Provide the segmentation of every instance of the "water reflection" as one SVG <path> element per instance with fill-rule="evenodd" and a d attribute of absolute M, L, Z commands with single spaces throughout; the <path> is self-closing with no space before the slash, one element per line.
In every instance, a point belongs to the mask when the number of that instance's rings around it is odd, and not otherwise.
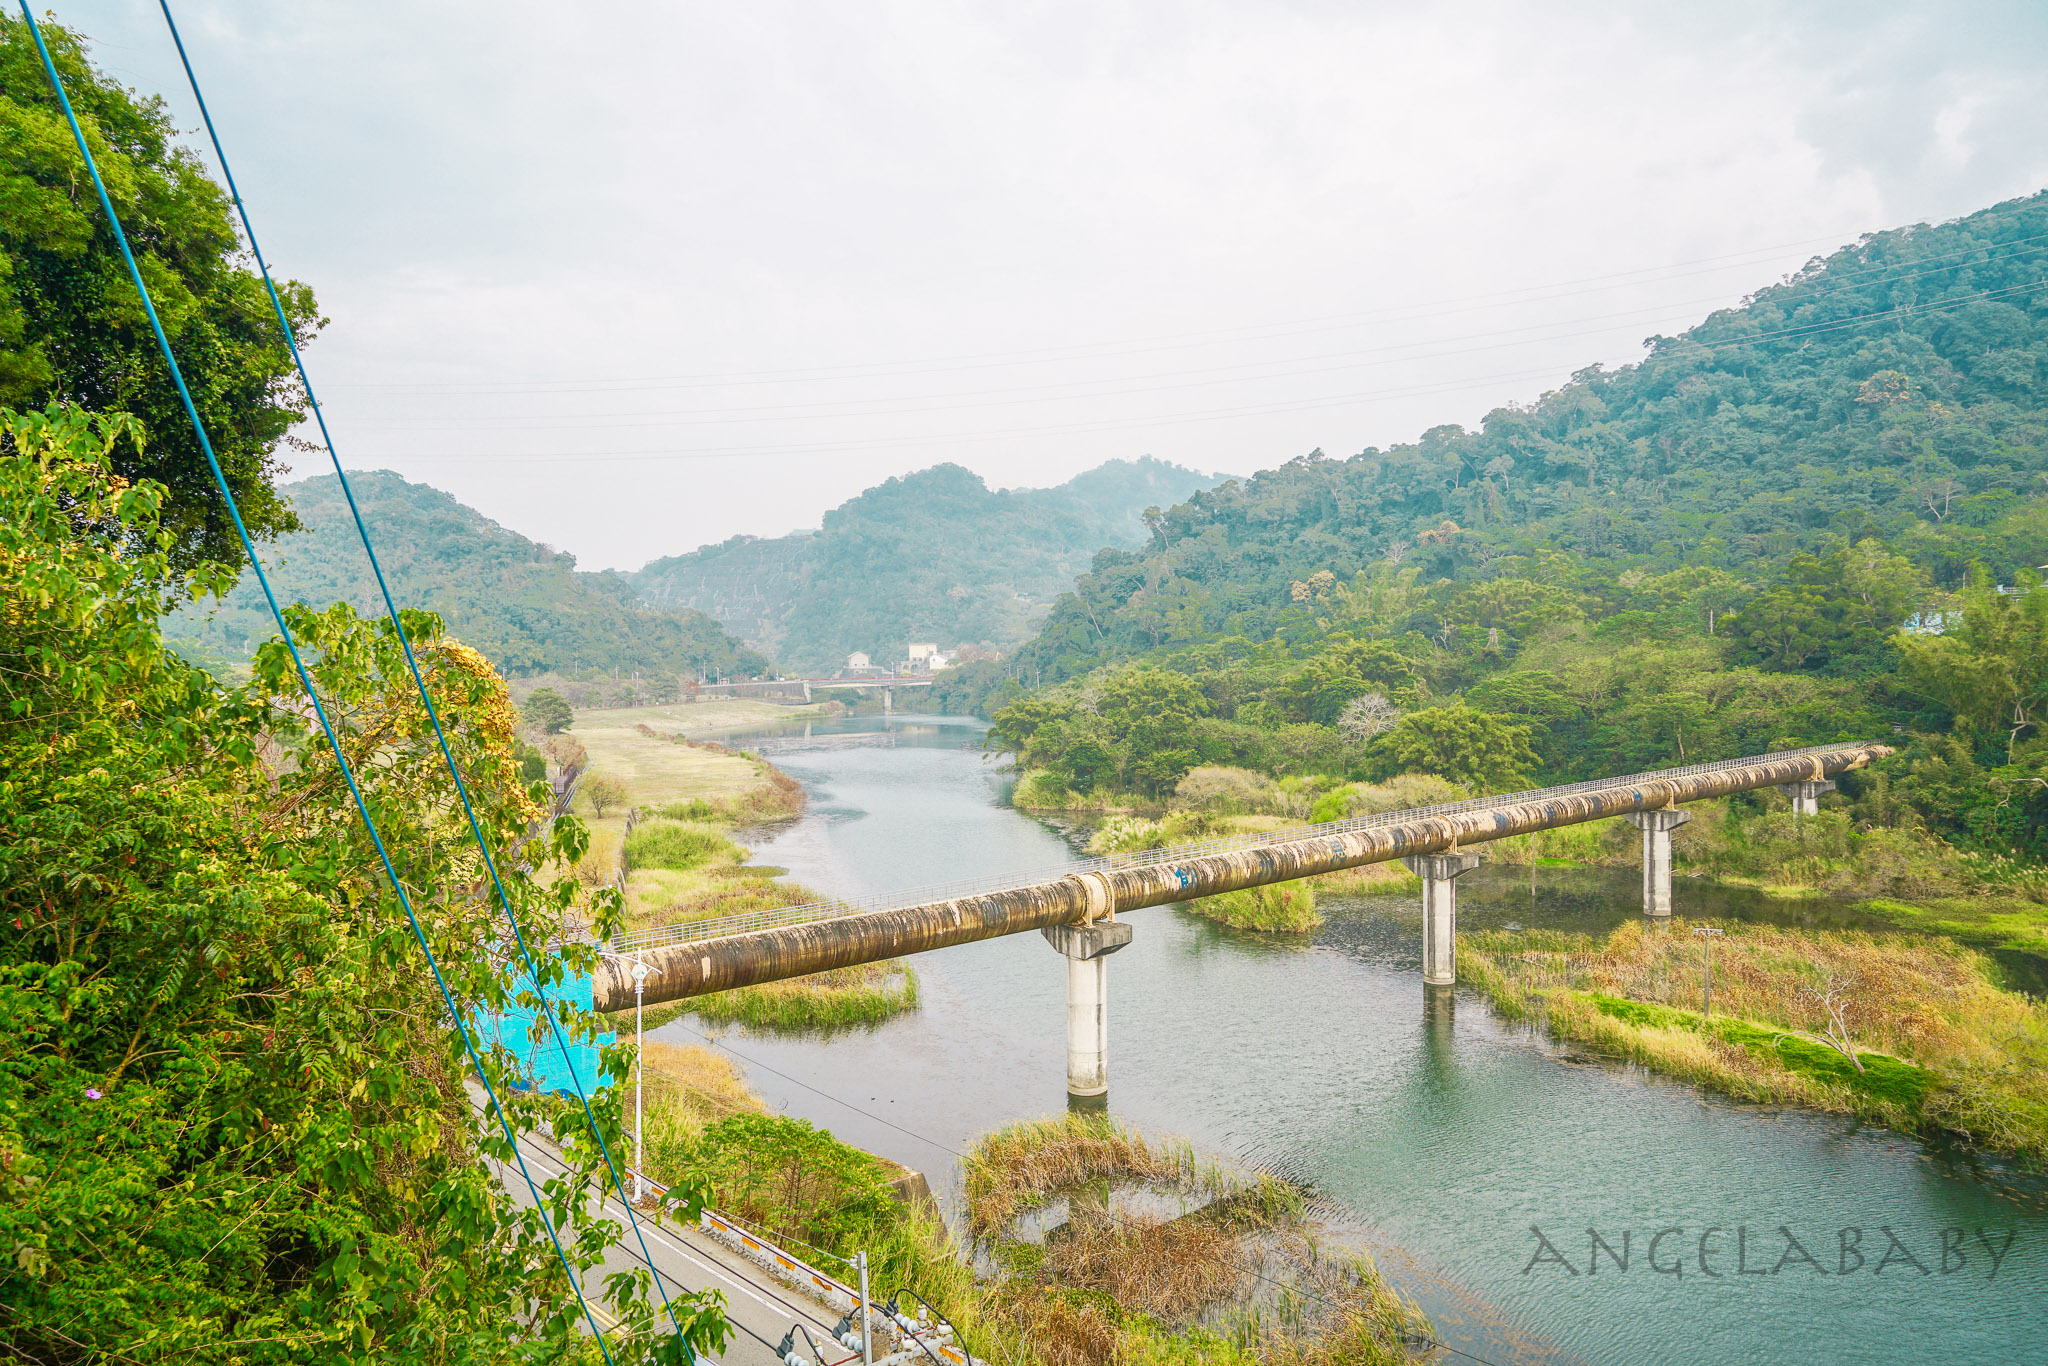
<path fill-rule="evenodd" d="M 1656 1362 L 2014 1362 L 2040 1359 L 2039 1325 L 2048 1318 L 2048 1205 L 2041 1180 L 1982 1157 L 1949 1153 L 1833 1117 L 1739 1105 L 1604 1060 L 1579 1060 L 1454 988 L 1423 992 L 1418 897 L 1326 897 L 1327 925 L 1306 943 L 1237 932 L 1169 906 L 1129 914 L 1135 939 L 1109 963 L 1111 1111 L 1124 1120 L 1306 1179 L 1435 1318 L 1451 1346 L 1495 1363 L 1553 1361 L 1563 1352 L 1603 1366 Z M 1061 1111 L 1065 1098 L 1063 963 L 1033 934 L 921 955 L 923 1009 L 855 1036 L 820 1039 L 735 1031 L 727 1036 L 767 1100 L 929 1174 L 948 1209 L 958 1209 L 957 1153 L 993 1126 Z M 792 753 L 777 760 L 811 789 L 813 814 L 756 844 L 759 859 L 833 892 L 867 892 L 1044 866 L 1072 852 L 1071 835 L 1000 807 L 1003 779 L 979 763 L 974 723 L 897 716 L 892 746 Z M 1532 1228 L 1604 1231 L 1745 1226 L 1832 1238 L 1839 1227 L 1896 1228 L 1937 1249 L 1943 1228 L 2016 1230 L 1995 1283 L 1973 1267 L 1946 1275 L 1782 1275 L 1715 1280 L 1643 1273 L 1527 1271 Z M 1635 869 L 1506 868 L 1493 861 L 1460 881 L 1460 930 L 1525 927 L 1602 935 L 1642 914 Z M 1873 928 L 1846 904 L 1774 899 L 1680 878 L 1677 913 L 1821 928 Z M 695 1021 L 655 1032 L 688 1043 Z M 878 729 L 879 718 L 851 718 L 844 729 Z"/>

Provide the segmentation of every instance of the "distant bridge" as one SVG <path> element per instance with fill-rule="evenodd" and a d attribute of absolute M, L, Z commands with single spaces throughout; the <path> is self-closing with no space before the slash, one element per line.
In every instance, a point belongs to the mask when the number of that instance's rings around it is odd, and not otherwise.
<path fill-rule="evenodd" d="M 884 711 L 893 711 L 893 690 L 901 688 L 929 688 L 935 680 L 930 676 L 911 675 L 907 676 L 884 675 L 876 677 L 791 678 L 718 683 L 699 683 L 694 685 L 698 693 L 718 692 L 737 696 L 800 695 L 803 701 L 810 702 L 813 690 L 882 688 L 884 695 Z"/>
<path fill-rule="evenodd" d="M 1079 1097 L 1106 1092 L 1106 958 L 1131 940 L 1131 926 L 1115 919 L 1118 912 L 1287 881 L 1400 858 L 1423 880 L 1423 975 L 1430 987 L 1455 983 L 1455 880 L 1480 862 L 1465 847 L 1519 834 L 1624 815 L 1643 832 L 1644 913 L 1664 918 L 1672 914 L 1671 832 L 1690 818 L 1682 803 L 1772 786 L 1785 788 L 1798 815 L 1813 815 L 1835 776 L 1893 753 L 1882 744 L 1845 743 L 1668 769 L 1091 860 L 1003 879 L 982 879 L 901 893 L 884 900 L 820 902 L 627 934 L 610 941 L 609 952 L 647 963 L 646 1001 L 664 1002 L 1037 929 L 1068 959 L 1068 1090 Z M 593 982 L 593 1008 L 611 1012 L 634 1004 L 633 967 L 614 955 L 601 962 Z"/>

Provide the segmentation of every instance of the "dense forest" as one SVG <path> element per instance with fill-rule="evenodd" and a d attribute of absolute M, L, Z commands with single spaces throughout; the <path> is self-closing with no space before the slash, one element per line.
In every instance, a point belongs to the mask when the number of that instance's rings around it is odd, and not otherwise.
<path fill-rule="evenodd" d="M 1163 514 L 1144 550 L 1101 552 L 1025 648 L 948 674 L 939 703 L 998 716 L 997 743 L 1074 791 L 1162 793 L 1196 763 L 1360 776 L 1425 767 L 1471 784 L 1570 779 L 1842 737 L 1900 735 L 1907 754 L 1874 783 L 1884 818 L 1921 820 L 1965 842 L 2048 855 L 2048 743 L 2038 725 L 2048 697 L 2048 426 L 2048 194 L 1951 221 L 1870 235 L 1677 336 L 1653 338 L 1640 364 L 1587 370 L 1532 404 L 1492 411 L 1475 431 L 1440 425 L 1413 443 L 1332 460 L 1319 452 L 1197 494 Z"/>
<path fill-rule="evenodd" d="M 647 603 L 704 610 L 791 671 L 831 672 L 856 650 L 881 663 L 898 661 L 910 640 L 1005 649 L 1029 639 L 1058 595 L 1104 546 L 1139 548 L 1150 534 L 1144 517 L 1214 482 L 1190 470 L 1149 458 L 1106 463 L 1054 488 L 991 490 L 971 471 L 950 463 L 888 480 L 826 514 L 821 530 L 771 539 L 743 537 L 649 564 L 632 579 Z"/>
<path fill-rule="evenodd" d="M 654 675 L 766 673 L 769 662 L 733 639 L 709 617 L 686 608 L 650 611 L 641 605 L 629 581 L 620 574 L 578 572 L 574 558 L 511 532 L 439 490 L 386 471 L 356 474 L 350 478 L 400 607 L 431 607 L 443 616 L 450 634 L 481 651 L 509 675 L 638 672 Z M 303 529 L 279 538 L 267 558 L 276 566 L 271 579 L 283 598 L 315 606 L 343 600 L 367 614 L 381 614 L 383 605 L 336 478 L 322 475 L 283 489 Z M 222 600 L 186 608 L 166 622 L 166 637 L 191 658 L 212 664 L 244 662 L 275 630 L 252 575 Z"/>

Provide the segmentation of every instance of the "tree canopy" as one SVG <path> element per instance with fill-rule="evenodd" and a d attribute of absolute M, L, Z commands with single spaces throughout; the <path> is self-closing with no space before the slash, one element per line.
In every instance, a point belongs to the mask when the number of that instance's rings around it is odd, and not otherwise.
<path fill-rule="evenodd" d="M 62 113 L 24 21 L 0 13 L 0 299 L 0 405 L 36 408 L 57 400 L 92 411 L 129 413 L 139 421 L 142 440 L 122 443 L 111 458 L 123 478 L 156 480 L 167 491 L 159 522 L 171 536 L 173 565 L 239 564 L 241 549 Z M 261 539 L 294 528 L 294 516 L 273 485 L 281 469 L 275 447 L 306 413 L 291 358 L 263 284 L 233 225 L 230 200 L 186 147 L 161 100 L 132 92 L 93 67 L 77 34 L 47 22 L 42 28 L 219 460 L 250 533 Z M 281 280 L 278 290 L 300 346 L 322 325 L 309 287 Z"/>
<path fill-rule="evenodd" d="M 1532 404 L 1495 410 L 1475 432 L 1443 424 L 1410 443 L 1336 460 L 1314 454 L 1195 495 L 1155 516 L 1149 547 L 1100 551 L 1033 640 L 1006 659 L 949 670 L 934 686 L 934 704 L 993 716 L 995 745 L 1072 786 L 1158 792 L 1089 699 L 1135 667 L 1182 674 L 1209 706 L 1186 727 L 1195 763 L 1356 780 L 1410 770 L 1487 788 L 1583 779 L 1829 740 L 1887 738 L 1908 752 L 1879 777 L 1844 780 L 1853 800 L 1881 785 L 1870 819 L 1918 823 L 1982 852 L 2048 854 L 2048 735 L 2043 735 L 2048 479 L 2048 193 L 1940 224 L 1873 234 L 1677 336 L 1654 338 L 1640 364 L 1587 370 Z"/>
<path fill-rule="evenodd" d="M 472 1110 L 464 1086 L 472 1073 L 412 929 L 380 868 L 280 641 L 262 648 L 247 685 L 229 690 L 163 647 L 157 623 L 166 602 L 219 576 L 204 564 L 180 581 L 162 486 L 113 475 L 109 450 L 134 429 L 54 408 L 47 416 L 0 412 L 0 568 L 11 588 L 0 626 L 0 925 L 0 1216 L 0 1334 L 20 1358 L 54 1363 L 194 1357 L 252 1362 L 514 1362 L 579 1352 L 580 1316 L 546 1233 L 534 1213 L 504 1196 L 483 1157 L 510 1158 L 499 1130 Z M 289 610 L 347 751 L 460 1010 L 481 1015 L 539 1001 L 506 961 L 506 934 L 480 861 L 391 627 L 340 605 Z M 535 944 L 557 939 L 578 884 L 534 871 L 574 860 L 588 839 L 572 818 L 541 831 L 530 861 L 505 856 L 541 814 L 542 787 L 522 784 L 512 746 L 513 715 L 503 679 L 425 613 L 404 618 L 515 909 Z M 646 1281 L 620 1277 L 607 1288 L 625 1360 L 681 1360 L 681 1346 L 658 1324 Z M 518 1087 L 513 1053 L 487 1045 L 482 1063 L 517 1131 L 553 1124 L 555 1103 Z M 604 1243 L 583 1200 L 556 1201 L 574 1258 L 591 1266 Z M 700 1347 L 715 1347 L 722 1321 L 708 1302 L 685 1298 L 683 1311 Z M 575 1182 L 602 1170 L 595 1145 L 562 1127 Z M 618 1087 L 592 1098 L 608 1143 L 622 1151 Z M 572 1038 L 593 1039 L 594 1021 L 565 1005 L 560 1018 Z M 614 1080 L 626 1075 L 627 1056 L 611 1047 L 601 1065 Z M 615 896 L 591 904 L 602 927 L 618 923 Z"/>

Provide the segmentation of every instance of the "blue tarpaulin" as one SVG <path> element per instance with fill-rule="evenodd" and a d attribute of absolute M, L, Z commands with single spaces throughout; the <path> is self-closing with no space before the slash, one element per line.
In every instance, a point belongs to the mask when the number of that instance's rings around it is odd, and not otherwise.
<path fill-rule="evenodd" d="M 491 1014 L 484 1019 L 484 1042 L 503 1045 L 517 1060 L 526 1082 L 544 1092 L 574 1095 L 578 1081 L 588 1096 L 610 1080 L 599 1072 L 599 1047 L 616 1042 L 616 1033 L 603 1034 L 596 1045 L 569 1041 L 566 1058 L 553 1030 L 539 1022 L 540 1039 L 534 1039 L 535 1014 L 516 1005 L 503 1015 Z M 561 984 L 547 989 L 549 1003 L 569 1002 L 586 1011 L 593 1005 L 593 985 L 590 976 L 567 970 Z"/>

